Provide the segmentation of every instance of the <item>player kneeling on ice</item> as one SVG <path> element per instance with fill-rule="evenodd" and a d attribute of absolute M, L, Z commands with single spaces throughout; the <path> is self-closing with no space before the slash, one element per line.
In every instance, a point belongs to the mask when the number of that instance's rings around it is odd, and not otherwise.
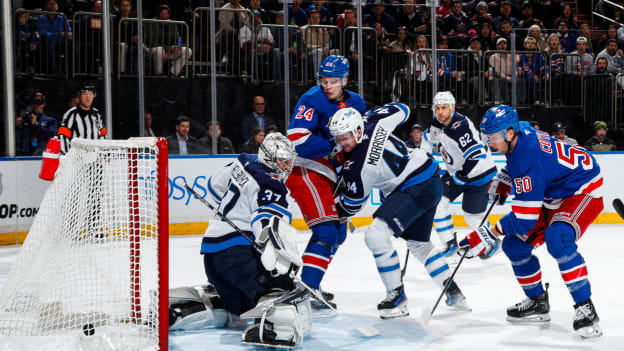
<path fill-rule="evenodd" d="M 233 162 L 208 179 L 209 198 L 215 202 L 218 214 L 210 222 L 202 241 L 201 252 L 204 256 L 205 273 L 217 292 L 210 292 L 200 288 L 186 288 L 173 290 L 170 299 L 170 330 L 201 327 L 232 325 L 237 318 L 257 318 L 243 333 L 243 343 L 267 346 L 294 347 L 302 341 L 305 333 L 311 328 L 309 294 L 303 287 L 296 287 L 291 277 L 293 265 L 299 267 L 303 264 L 295 242 L 296 231 L 289 225 L 292 216 L 287 203 L 288 191 L 284 184 L 295 162 L 296 152 L 291 142 L 280 133 L 268 134 L 260 146 L 258 155 L 242 154 Z M 255 239 L 254 245 L 243 234 Z"/>
<path fill-rule="evenodd" d="M 504 199 L 513 188 L 512 212 L 505 215 L 491 230 L 483 226 L 459 243 L 462 250 L 468 250 L 467 258 L 483 254 L 491 250 L 496 236 L 504 236 L 502 249 L 511 261 L 513 271 L 527 298 L 521 302 L 507 309 L 507 320 L 511 322 L 550 322 L 548 292 L 542 285 L 540 264 L 537 257 L 533 255 L 533 249 L 545 243 L 550 254 L 557 262 L 563 279 L 575 303 L 573 325 L 574 331 L 583 337 L 596 337 L 602 335 L 597 314 L 591 299 L 591 290 L 585 261 L 577 249 L 576 243 L 603 208 L 603 199 L 600 191 L 603 181 L 598 162 L 580 146 L 570 146 L 541 131 L 520 125 L 516 111 L 511 106 L 500 105 L 490 108 L 485 114 L 481 122 L 481 130 L 487 135 L 491 149 L 507 156 L 507 177 L 495 178 L 490 186 Z"/>
<path fill-rule="evenodd" d="M 373 214 L 374 218 L 365 235 L 365 240 L 374 257 L 379 273 L 387 291 L 387 297 L 377 305 L 381 318 L 391 318 L 409 315 L 407 301 L 401 278 L 399 258 L 392 244 L 392 236 L 404 238 L 413 255 L 424 264 L 427 271 L 441 289 L 451 274 L 445 259 L 431 243 L 430 238 L 433 217 L 442 192 L 438 166 L 425 152 L 417 149 L 408 149 L 404 143 L 391 132 L 409 118 L 409 107 L 399 103 L 390 103 L 373 109 L 365 115 L 366 127 L 360 113 L 353 108 L 339 109 L 331 119 L 329 129 L 336 142 L 347 155 L 342 172 L 344 186 L 339 197 L 337 207 L 340 217 L 351 216 L 358 212 L 368 199 L 372 185 L 381 190 L 386 199 L 383 205 Z M 461 309 L 468 309 L 465 298 L 456 284 L 452 282 L 447 292 L 447 305 Z"/>

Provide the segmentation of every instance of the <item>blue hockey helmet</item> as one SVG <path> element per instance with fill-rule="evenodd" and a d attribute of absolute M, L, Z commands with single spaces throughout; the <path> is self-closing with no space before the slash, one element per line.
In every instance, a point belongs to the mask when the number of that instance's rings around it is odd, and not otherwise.
<path fill-rule="evenodd" d="M 507 131 L 510 127 L 516 132 L 520 132 L 520 125 L 518 115 L 516 111 L 513 107 L 506 105 L 496 105 L 488 110 L 484 115 L 481 121 L 480 126 L 481 131 L 487 135 Z"/>
<path fill-rule="evenodd" d="M 347 78 L 350 68 L 349 67 L 349 62 L 347 58 L 343 56 L 331 55 L 324 59 L 319 68 L 318 73 L 318 77 L 332 77 Z"/>

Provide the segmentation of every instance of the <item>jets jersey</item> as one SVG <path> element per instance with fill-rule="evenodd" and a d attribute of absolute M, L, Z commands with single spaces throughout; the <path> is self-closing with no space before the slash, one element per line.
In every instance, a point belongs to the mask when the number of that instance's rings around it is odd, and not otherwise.
<path fill-rule="evenodd" d="M 465 185 L 470 185 L 477 186 L 489 183 L 497 172 L 493 158 L 481 140 L 480 134 L 476 129 L 470 119 L 455 111 L 448 126 L 444 126 L 441 122 L 434 118 L 431 126 L 428 132 L 424 134 L 425 139 L 434 145 L 438 145 L 447 170 L 452 175 L 456 175 L 458 171 L 462 173 L 461 179 L 465 181 Z"/>
<path fill-rule="evenodd" d="M 292 218 L 287 201 L 288 191 L 286 187 L 269 168 L 258 162 L 257 155 L 241 154 L 236 161 L 231 163 L 208 179 L 209 199 L 217 204 L 218 211 L 249 235 L 257 237 L 265 226 L 274 215 L 290 223 Z M 216 217 L 211 220 L 202 240 L 201 253 L 212 253 L 224 250 L 232 246 L 253 245 L 228 224 Z"/>
<path fill-rule="evenodd" d="M 499 231 L 506 234 L 525 234 L 533 228 L 542 211 L 542 206 L 551 209 L 557 209 L 564 199 L 573 195 L 587 194 L 593 197 L 602 197 L 600 192 L 603 181 L 599 166 L 595 159 L 582 147 L 568 145 L 550 136 L 546 133 L 532 128 L 524 128 L 519 135 L 513 152 L 506 154 L 507 160 L 507 169 L 512 181 L 512 193 L 514 197 L 512 201 L 512 212 L 504 216 L 497 224 Z"/>
<path fill-rule="evenodd" d="M 332 151 L 334 147 L 334 142 L 328 129 L 329 121 L 335 112 L 340 108 L 353 107 L 363 115 L 367 109 L 361 96 L 353 92 L 344 89 L 343 101 L 330 101 L 323 92 L 320 86 L 315 86 L 307 91 L 299 100 L 296 106 L 287 131 L 288 138 L 294 143 L 298 155 L 296 166 L 307 168 L 317 172 L 336 182 L 335 168 L 328 162 L 327 157 Z"/>
<path fill-rule="evenodd" d="M 362 142 L 348 155 L 342 170 L 343 180 L 345 187 L 340 196 L 337 206 L 338 213 L 344 217 L 353 215 L 358 212 L 368 198 L 372 187 L 379 189 L 384 197 L 389 196 L 395 190 L 402 190 L 413 185 L 422 183 L 435 174 L 438 169 L 437 165 L 424 151 L 409 148 L 397 137 L 391 133 L 396 127 L 404 123 L 409 115 L 409 108 L 405 105 L 398 103 L 391 103 L 372 109 L 365 117 L 366 123 Z"/>

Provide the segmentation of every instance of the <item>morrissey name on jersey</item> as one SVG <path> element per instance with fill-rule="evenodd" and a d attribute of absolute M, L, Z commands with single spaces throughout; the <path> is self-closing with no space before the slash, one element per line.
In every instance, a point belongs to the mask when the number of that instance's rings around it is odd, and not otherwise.
<path fill-rule="evenodd" d="M 384 149 L 384 145 L 387 138 L 389 132 L 382 127 L 378 125 L 376 130 L 371 142 L 371 145 L 368 158 L 367 163 L 371 165 L 376 166 L 379 160 Z"/>

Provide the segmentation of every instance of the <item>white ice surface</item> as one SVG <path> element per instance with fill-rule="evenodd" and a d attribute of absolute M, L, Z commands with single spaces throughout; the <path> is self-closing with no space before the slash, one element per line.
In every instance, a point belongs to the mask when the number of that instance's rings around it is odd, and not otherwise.
<path fill-rule="evenodd" d="M 382 331 L 379 336 L 371 338 L 360 337 L 338 318 L 314 320 L 312 333 L 297 350 L 528 350 L 624 350 L 624 283 L 622 270 L 624 266 L 624 225 L 592 225 L 579 242 L 580 251 L 587 263 L 593 293 L 592 298 L 599 314 L 604 335 L 599 339 L 583 340 L 572 333 L 573 302 L 561 278 L 555 261 L 549 256 L 545 247 L 538 248 L 537 254 L 541 262 L 543 281 L 550 282 L 551 323 L 541 325 L 518 325 L 505 322 L 505 308 L 522 300 L 524 296 L 514 277 L 508 260 L 502 252 L 486 262 L 478 259 L 464 261 L 455 278 L 474 311 L 470 313 L 451 312 L 442 301 L 430 322 L 422 327 L 419 318 L 424 307 L 432 307 L 440 292 L 419 262 L 410 256 L 405 282 L 410 311 L 410 317 L 383 321 L 378 318 L 376 304 L 385 297 L 383 284 L 378 276 L 372 256 L 363 242 L 363 227 L 350 235 L 335 257 L 326 275 L 322 285 L 325 290 L 335 293 L 340 313 L 357 326 L 371 325 Z M 202 259 L 199 253 L 201 236 L 171 237 L 170 244 L 170 287 L 205 284 Z M 170 333 L 170 350 L 250 350 L 255 348 L 240 345 L 241 330 L 207 329 L 194 332 Z M 19 250 L 19 246 L 0 247 L 0 285 L 3 284 Z M 400 239 L 393 241 L 403 264 L 405 257 L 405 242 Z M 300 251 L 304 247 L 310 234 L 303 231 L 298 240 Z M 431 234 L 435 243 L 437 239 L 435 232 Z"/>

